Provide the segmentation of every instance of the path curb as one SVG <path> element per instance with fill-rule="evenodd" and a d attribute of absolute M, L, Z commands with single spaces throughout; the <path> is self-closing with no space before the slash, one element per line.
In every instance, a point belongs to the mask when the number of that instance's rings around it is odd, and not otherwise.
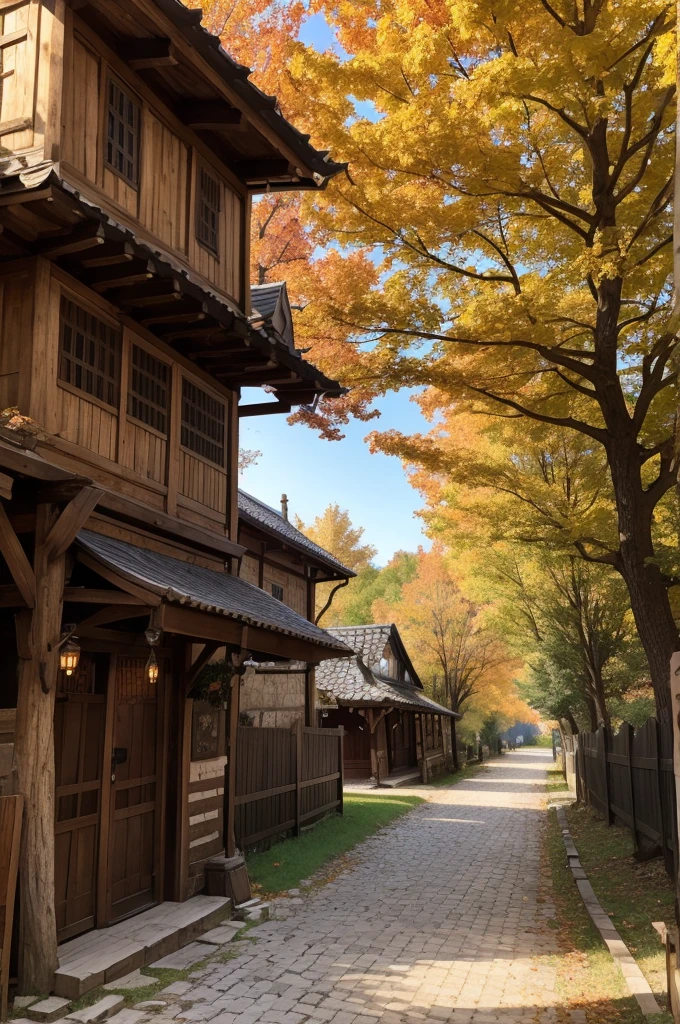
<path fill-rule="evenodd" d="M 581 865 L 579 855 L 570 832 L 564 808 L 560 806 L 555 806 L 556 813 L 567 855 L 567 864 L 571 871 L 584 904 L 592 920 L 615 961 L 618 965 L 628 988 L 637 1001 L 643 1014 L 647 1016 L 652 1016 L 663 1012 L 640 968 L 631 954 L 611 920 L 599 902 L 585 871 Z"/>

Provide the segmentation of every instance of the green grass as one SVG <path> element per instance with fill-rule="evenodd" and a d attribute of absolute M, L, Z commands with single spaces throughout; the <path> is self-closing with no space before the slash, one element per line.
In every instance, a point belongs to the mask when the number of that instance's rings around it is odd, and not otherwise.
<path fill-rule="evenodd" d="M 634 859 L 632 837 L 628 830 L 616 825 L 608 827 L 587 808 L 574 807 L 566 809 L 570 829 L 584 868 L 600 902 L 611 917 L 615 926 L 646 977 L 660 1004 L 665 1003 L 666 975 L 665 950 L 652 926 L 653 921 L 674 922 L 674 896 L 672 884 L 666 874 L 662 857 L 640 863 Z"/>
<path fill-rule="evenodd" d="M 548 793 L 552 793 L 568 791 L 568 787 L 561 769 L 554 767 L 548 769 L 547 774 L 547 789 Z"/>
<path fill-rule="evenodd" d="M 265 852 L 248 855 L 246 859 L 250 880 L 256 891 L 266 894 L 274 894 L 298 887 L 301 881 L 309 878 L 336 857 L 345 854 L 364 839 L 424 801 L 421 797 L 380 792 L 374 793 L 344 793 L 344 815 L 325 818 L 303 836 L 282 841 Z"/>
<path fill-rule="evenodd" d="M 459 771 L 448 773 L 430 781 L 427 785 L 437 787 L 445 787 L 453 785 L 479 774 L 488 768 L 487 764 L 475 763 L 463 766 Z"/>
<path fill-rule="evenodd" d="M 639 1024 L 654 1020 L 656 1024 L 665 1024 L 669 1019 L 666 1014 L 653 1018 L 644 1017 L 635 999 L 630 995 L 620 972 L 592 922 L 575 886 L 571 872 L 566 866 L 565 850 L 555 811 L 551 810 L 545 839 L 547 859 L 549 863 L 552 885 L 546 896 L 555 906 L 555 919 L 548 919 L 548 924 L 554 931 L 561 952 L 555 958 L 558 992 L 565 1010 L 581 1009 L 586 1011 L 588 1024 Z"/>

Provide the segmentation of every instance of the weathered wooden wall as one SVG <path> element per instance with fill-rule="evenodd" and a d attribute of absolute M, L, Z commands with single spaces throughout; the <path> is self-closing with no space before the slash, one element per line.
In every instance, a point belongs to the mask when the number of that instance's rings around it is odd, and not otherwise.
<path fill-rule="evenodd" d="M 159 99 L 149 95 L 142 82 L 81 25 L 69 17 L 65 39 L 62 149 L 61 174 L 76 185 L 89 187 L 99 204 L 134 224 L 140 237 L 149 236 L 223 294 L 241 302 L 246 284 L 246 269 L 242 263 L 245 195 L 238 192 L 226 169 L 197 150 L 189 133 Z M 105 165 L 103 139 L 105 120 L 105 90 L 110 77 L 122 83 L 142 108 L 139 187 L 135 188 Z M 216 256 L 197 241 L 195 218 L 198 168 L 202 163 L 220 183 L 222 196 L 219 227 L 220 251 Z"/>

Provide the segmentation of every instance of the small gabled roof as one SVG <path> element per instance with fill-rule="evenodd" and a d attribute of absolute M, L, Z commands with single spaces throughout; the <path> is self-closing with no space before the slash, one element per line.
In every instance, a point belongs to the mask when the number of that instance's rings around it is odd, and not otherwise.
<path fill-rule="evenodd" d="M 331 554 L 308 538 L 275 509 L 239 488 L 238 497 L 239 516 L 246 523 L 250 523 L 260 529 L 275 536 L 295 549 L 313 557 L 321 562 L 335 573 L 348 578 L 356 577 L 356 573 L 344 565 Z M 353 649 L 352 643 L 348 646 Z"/>
<path fill-rule="evenodd" d="M 422 692 L 422 684 L 415 673 L 395 624 L 344 627 L 329 627 L 328 632 L 355 650 L 354 657 L 330 659 L 320 664 L 316 671 L 316 684 L 318 689 L 336 701 L 339 706 L 393 706 L 456 718 L 462 716 L 434 702 Z M 404 662 L 411 678 L 411 683 L 394 680 L 379 673 L 379 661 L 388 642 Z"/>
<path fill-rule="evenodd" d="M 161 597 L 169 603 L 182 605 L 229 618 L 250 626 L 259 627 L 288 635 L 334 652 L 345 653 L 350 650 L 344 642 L 304 618 L 275 598 L 239 577 L 185 562 L 173 557 L 99 534 L 89 530 L 81 530 L 77 537 L 77 544 L 101 563 L 110 567 L 122 577 Z"/>
<path fill-rule="evenodd" d="M 291 351 L 295 354 L 294 333 L 292 312 L 285 281 L 280 281 L 259 285 L 251 285 L 251 305 L 253 315 L 258 314 L 287 344 Z"/>

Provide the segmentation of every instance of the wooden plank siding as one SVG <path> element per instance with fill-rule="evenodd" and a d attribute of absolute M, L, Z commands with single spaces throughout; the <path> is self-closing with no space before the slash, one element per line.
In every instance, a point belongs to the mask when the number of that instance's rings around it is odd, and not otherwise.
<path fill-rule="evenodd" d="M 163 249 L 194 272 L 196 277 L 238 303 L 245 292 L 247 268 L 243 258 L 244 205 L 247 198 L 230 185 L 228 170 L 200 152 L 196 139 L 145 86 L 143 82 L 111 53 L 71 15 L 67 20 L 64 60 L 64 94 L 62 106 L 62 175 L 120 222 L 132 228 L 141 240 L 148 239 L 156 248 Z M 139 187 L 135 187 L 104 164 L 107 86 L 110 78 L 124 89 L 141 108 Z M 197 170 L 202 164 L 219 183 L 221 193 L 218 254 L 212 253 L 196 240 Z"/>
<path fill-rule="evenodd" d="M 1 36 L 16 40 L 1 49 L 1 60 L 3 77 L 0 95 L 0 131 L 2 135 L 2 148 L 14 152 L 20 152 L 31 149 L 34 144 L 34 127 L 37 78 L 36 71 L 36 48 L 38 43 L 41 6 L 38 0 L 27 0 L 0 15 Z M 14 124 L 21 126 L 20 130 L 6 132 L 6 128 Z"/>
<path fill-rule="evenodd" d="M 0 410 L 15 405 L 36 421 L 48 436 L 40 442 L 66 467 L 85 471 L 101 484 L 152 507 L 180 515 L 185 521 L 225 534 L 227 530 L 229 480 L 226 467 L 226 451 L 230 427 L 230 406 L 236 399 L 232 392 L 206 383 L 205 376 L 174 359 L 172 352 L 142 329 L 138 332 L 125 324 L 121 334 L 121 370 L 117 408 L 59 379 L 60 308 L 62 295 L 116 328 L 122 327 L 115 308 L 43 259 L 37 259 L 0 269 L 0 328 L 4 342 L 0 349 Z M 181 406 L 172 402 L 173 390 L 181 389 L 183 377 L 216 396 L 225 408 L 225 467 L 218 466 L 180 446 L 177 422 L 177 444 L 170 444 L 174 416 L 181 416 Z M 170 379 L 166 434 L 128 414 L 128 398 L 133 345 L 167 363 Z M 177 508 L 171 508 L 168 484 L 174 473 L 177 477 Z"/>

